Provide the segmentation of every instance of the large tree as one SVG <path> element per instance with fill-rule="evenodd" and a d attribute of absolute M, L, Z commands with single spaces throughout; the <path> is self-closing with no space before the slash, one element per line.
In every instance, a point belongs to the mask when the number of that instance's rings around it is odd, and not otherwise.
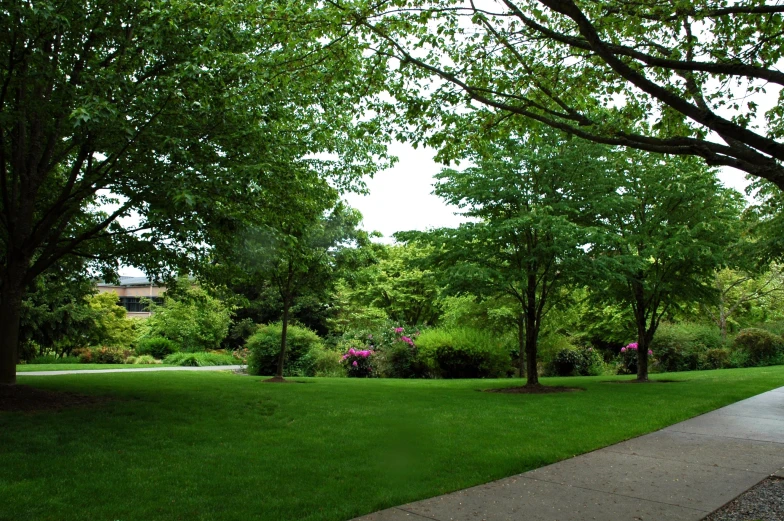
<path fill-rule="evenodd" d="M 273 200 L 294 196 L 290 184 L 284 183 L 293 163 L 331 176 L 342 186 L 378 167 L 372 156 L 381 150 L 377 126 L 371 117 L 359 118 L 358 99 L 370 92 L 379 73 L 362 58 L 362 48 L 316 5 L 283 1 L 251 2 L 236 0 L 225 2 L 98 0 L 27 1 L 11 0 L 0 9 L 0 196 L 0 383 L 14 383 L 21 303 L 26 289 L 35 279 L 66 256 L 80 256 L 109 269 L 124 261 L 156 273 L 182 259 L 199 260 L 219 237 L 242 228 L 244 219 Z"/>
<path fill-rule="evenodd" d="M 454 132 L 454 107 L 469 104 L 478 110 L 473 114 L 487 126 L 509 115 L 532 119 L 590 140 L 660 153 L 699 156 L 712 166 L 730 166 L 772 182 L 784 189 L 784 105 L 781 97 L 784 75 L 780 69 L 784 48 L 784 5 L 757 0 L 699 0 L 684 2 L 662 2 L 562 0 L 330 0 L 343 9 L 346 26 L 363 28 L 379 53 L 397 60 L 401 72 L 396 91 L 408 114 L 424 123 L 417 126 L 434 140 L 447 145 Z"/>

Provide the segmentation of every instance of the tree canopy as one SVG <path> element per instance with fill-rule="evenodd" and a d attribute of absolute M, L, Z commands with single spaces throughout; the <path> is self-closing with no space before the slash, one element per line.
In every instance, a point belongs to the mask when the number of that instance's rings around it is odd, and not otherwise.
<path fill-rule="evenodd" d="M 784 187 L 784 107 L 781 96 L 784 74 L 779 70 L 783 52 L 784 6 L 767 4 L 764 0 L 702 0 L 683 2 L 652 2 L 560 0 L 506 0 L 492 1 L 438 0 L 391 0 L 379 2 L 332 0 L 344 10 L 345 25 L 363 30 L 380 55 L 394 59 L 400 74 L 393 89 L 419 135 L 446 148 L 468 105 L 478 125 L 486 128 L 512 116 L 532 119 L 589 140 L 667 154 L 699 156 L 712 166 L 730 166 Z"/>
<path fill-rule="evenodd" d="M 4 30 L 0 36 L 0 372 L 0 382 L 12 382 L 18 335 L 19 307 L 26 286 L 65 256 L 74 255 L 88 259 L 93 267 L 111 271 L 122 261 L 157 273 L 173 264 L 204 259 L 214 241 L 241 228 L 246 219 L 271 202 L 297 193 L 292 180 L 308 181 L 305 176 L 290 177 L 292 166 L 331 177 L 336 185 L 345 187 L 378 168 L 385 142 L 372 115 L 362 118 L 361 97 L 372 93 L 380 73 L 362 57 L 362 47 L 317 6 L 299 2 L 100 1 L 87 3 L 80 0 L 29 2 L 19 0 L 5 4 L 0 14 Z"/>

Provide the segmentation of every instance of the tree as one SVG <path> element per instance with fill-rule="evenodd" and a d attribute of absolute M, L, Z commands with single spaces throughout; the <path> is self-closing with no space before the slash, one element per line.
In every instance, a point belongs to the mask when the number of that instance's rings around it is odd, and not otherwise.
<path fill-rule="evenodd" d="M 152 315 L 141 324 L 144 337 L 164 337 L 176 343 L 179 351 L 195 352 L 219 348 L 221 343 L 227 335 L 231 317 L 231 310 L 223 301 L 208 294 L 205 290 L 194 285 L 192 280 L 182 278 L 169 282 L 162 306 L 153 302 L 148 303 Z"/>
<path fill-rule="evenodd" d="M 440 313 L 437 301 L 439 293 L 436 272 L 424 265 L 429 254 L 428 248 L 418 244 L 403 244 L 385 247 L 377 247 L 377 262 L 361 269 L 352 277 L 348 299 L 383 310 L 387 316 L 399 325 L 403 324 L 411 326 L 432 324 L 436 322 Z"/>
<path fill-rule="evenodd" d="M 537 368 L 537 343 L 545 315 L 559 300 L 564 283 L 577 271 L 584 252 L 581 247 L 589 242 L 588 230 L 582 223 L 585 215 L 601 193 L 594 191 L 589 181 L 602 165 L 598 160 L 603 148 L 578 140 L 564 140 L 560 133 L 552 131 L 539 134 L 532 132 L 515 140 L 488 142 L 466 158 L 477 164 L 462 171 L 447 169 L 439 173 L 435 193 L 450 203 L 466 209 L 465 215 L 477 219 L 456 229 L 442 229 L 426 235 L 434 245 L 438 263 L 449 268 L 449 284 L 453 291 L 495 295 L 506 294 L 514 299 L 518 306 L 518 335 L 521 353 L 525 350 L 527 386 L 539 386 Z"/>
<path fill-rule="evenodd" d="M 0 36 L 0 384 L 14 383 L 21 303 L 28 287 L 61 259 L 74 256 L 88 259 L 94 268 L 115 269 L 120 261 L 157 273 L 204 259 L 214 242 L 243 228 L 244 218 L 270 201 L 293 196 L 285 179 L 293 162 L 309 167 L 344 187 L 379 167 L 373 156 L 383 153 L 383 141 L 375 118 L 358 118 L 360 98 L 371 93 L 380 76 L 375 65 L 362 60 L 362 47 L 320 7 L 301 2 L 232 0 L 225 2 L 98 0 L 30 1 L 12 0 L 0 10 L 3 30 Z"/>
<path fill-rule="evenodd" d="M 499 120 L 515 116 L 532 119 L 577 136 L 608 145 L 630 147 L 651 152 L 698 156 L 711 166 L 731 166 L 784 188 L 784 105 L 781 101 L 784 73 L 780 72 L 784 5 L 770 5 L 761 0 L 699 0 L 687 2 L 652 2 L 561 0 L 500 0 L 492 3 L 457 0 L 397 0 L 382 2 L 331 0 L 344 9 L 345 25 L 363 30 L 378 52 L 400 63 L 396 91 L 405 111 L 417 123 L 419 133 L 441 128 L 429 139 L 447 148 L 455 130 L 454 105 L 485 106 L 474 113 L 481 125 L 491 126 Z M 780 102 L 768 107 L 764 96 L 772 89 Z M 441 80 L 435 88 L 430 85 L 434 76 Z"/>
<path fill-rule="evenodd" d="M 713 285 L 717 293 L 716 302 L 707 302 L 702 306 L 721 332 L 722 340 L 726 342 L 729 324 L 733 317 L 753 304 L 771 299 L 778 300 L 784 293 L 784 282 L 780 266 L 772 264 L 766 272 L 755 274 L 726 268 L 715 273 Z"/>
<path fill-rule="evenodd" d="M 632 151 L 616 151 L 608 159 L 608 171 L 616 177 L 608 180 L 601 208 L 597 208 L 596 219 L 604 234 L 591 249 L 594 271 L 587 285 L 592 289 L 595 300 L 610 303 L 623 303 L 632 309 L 638 345 L 638 381 L 648 381 L 648 350 L 661 319 L 682 302 L 697 302 L 715 297 L 711 287 L 714 271 L 727 262 L 727 251 L 737 240 L 735 233 L 743 203 L 739 193 L 722 187 L 713 172 L 691 158 L 668 157 Z"/>
<path fill-rule="evenodd" d="M 221 251 L 216 259 L 218 270 L 224 270 L 222 276 L 250 285 L 270 283 L 277 293 L 282 324 L 280 351 L 274 382 L 282 379 L 286 355 L 286 338 L 292 307 L 303 297 L 316 297 L 327 298 L 332 290 L 340 269 L 341 256 L 348 247 L 368 240 L 367 234 L 357 229 L 361 219 L 361 215 L 341 202 L 336 202 L 335 193 L 315 185 L 310 194 L 300 192 L 298 200 L 282 211 L 268 214 L 263 224 L 259 224 L 240 238 L 234 249 Z"/>

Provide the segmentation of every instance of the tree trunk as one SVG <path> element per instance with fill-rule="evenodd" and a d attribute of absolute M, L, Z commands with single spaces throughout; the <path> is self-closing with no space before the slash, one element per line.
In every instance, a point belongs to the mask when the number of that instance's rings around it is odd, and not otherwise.
<path fill-rule="evenodd" d="M 637 365 L 637 381 L 645 382 L 648 381 L 648 356 L 649 344 L 648 337 L 644 331 L 638 334 Z"/>
<path fill-rule="evenodd" d="M 727 323 L 728 321 L 723 309 L 720 309 L 720 313 L 719 322 L 722 344 L 726 344 L 727 340 Z"/>
<path fill-rule="evenodd" d="M 282 321 L 281 341 L 281 345 L 276 376 L 276 378 L 283 378 L 283 374 L 285 361 L 286 352 L 287 330 L 289 318 L 290 302 L 290 298 L 284 298 L 284 305 Z"/>
<path fill-rule="evenodd" d="M 525 382 L 526 387 L 535 387 L 539 385 L 539 371 L 537 370 L 536 363 L 537 356 L 536 355 L 536 330 L 530 326 L 526 328 L 525 335 L 525 355 L 526 375 L 529 379 Z"/>
<path fill-rule="evenodd" d="M 526 374 L 525 354 L 526 346 L 524 313 L 519 313 L 517 322 L 518 330 L 518 341 L 519 363 L 519 374 L 520 378 L 524 378 Z"/>
<path fill-rule="evenodd" d="M 10 276 L 5 279 L 5 283 L 0 292 L 0 385 L 16 385 L 16 366 L 18 359 L 18 348 L 21 310 L 23 297 L 23 288 L 21 282 L 21 277 L 15 279 Z"/>

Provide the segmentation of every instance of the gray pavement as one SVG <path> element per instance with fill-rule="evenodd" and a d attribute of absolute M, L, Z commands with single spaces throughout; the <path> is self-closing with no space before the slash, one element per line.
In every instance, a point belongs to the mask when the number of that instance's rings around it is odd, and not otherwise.
<path fill-rule="evenodd" d="M 236 365 L 225 365 L 223 366 L 185 367 L 184 366 L 168 367 L 155 367 L 111 369 L 81 370 L 41 371 L 17 372 L 17 377 L 32 376 L 54 376 L 63 375 L 86 374 L 126 373 L 141 372 L 178 371 L 209 371 L 238 370 L 246 366 Z"/>
<path fill-rule="evenodd" d="M 771 475 L 784 476 L 784 387 L 782 387 L 646 435 L 528 472 L 468 489 L 366 515 L 353 521 L 523 521 L 580 521 L 591 520 L 634 521 L 699 520 Z"/>

